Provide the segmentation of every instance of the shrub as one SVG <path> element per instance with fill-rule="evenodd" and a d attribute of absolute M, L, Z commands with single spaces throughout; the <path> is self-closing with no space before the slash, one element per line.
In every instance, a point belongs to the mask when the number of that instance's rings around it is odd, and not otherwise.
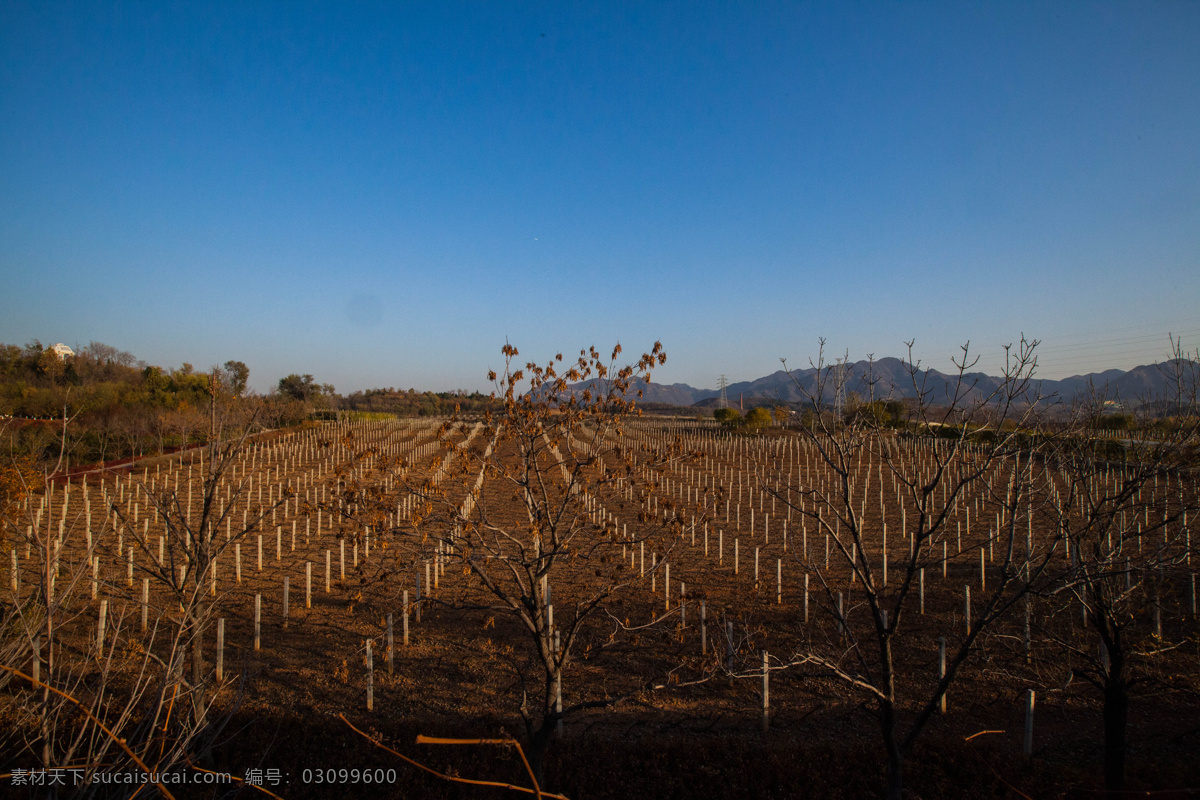
<path fill-rule="evenodd" d="M 729 408 L 716 408 L 713 413 L 714 418 L 726 427 L 731 429 L 737 427 L 741 422 L 741 417 L 740 413 L 737 409 Z"/>
<path fill-rule="evenodd" d="M 757 407 L 750 410 L 747 414 L 745 421 L 746 426 L 753 430 L 758 430 L 765 427 L 769 427 L 772 423 L 772 418 L 770 413 L 765 407 Z"/>

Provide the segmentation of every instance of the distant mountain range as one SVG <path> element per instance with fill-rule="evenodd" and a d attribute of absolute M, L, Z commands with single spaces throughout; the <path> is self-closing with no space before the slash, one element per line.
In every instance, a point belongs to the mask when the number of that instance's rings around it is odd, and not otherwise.
<path fill-rule="evenodd" d="M 1161 365 L 1145 365 L 1126 371 L 1115 369 L 1057 380 L 1036 380 L 1030 388 L 1044 396 L 1069 401 L 1094 389 L 1109 400 L 1116 400 L 1127 406 L 1136 406 L 1148 398 L 1162 396 L 1170 382 Z M 864 360 L 850 364 L 847 368 L 846 390 L 863 399 L 871 395 L 871 375 L 875 381 L 873 394 L 876 399 L 897 399 L 914 398 L 921 386 L 932 402 L 946 401 L 957 377 L 934 369 L 918 369 L 913 377 L 904 361 L 888 357 L 870 363 Z M 815 393 L 819 376 L 815 368 L 793 370 L 789 373 L 781 370 L 755 380 L 729 384 L 726 391 L 730 404 L 736 406 L 740 401 L 746 408 L 779 402 L 796 403 L 807 401 L 804 392 Z M 643 392 L 639 402 L 683 406 L 713 407 L 719 402 L 719 390 L 700 389 L 681 383 L 666 385 L 637 380 L 633 389 Z M 1003 378 L 980 373 L 969 373 L 964 378 L 973 393 L 989 394 L 1001 385 Z M 833 402 L 832 381 L 828 381 L 825 391 L 825 402 Z M 582 391 L 589 384 L 580 383 L 571 386 L 573 391 Z"/>

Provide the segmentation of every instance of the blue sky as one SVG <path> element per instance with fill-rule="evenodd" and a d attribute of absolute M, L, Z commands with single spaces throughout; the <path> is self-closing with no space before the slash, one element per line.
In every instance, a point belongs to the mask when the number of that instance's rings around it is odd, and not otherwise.
<path fill-rule="evenodd" d="M 629 355 L 662 340 L 670 359 L 654 378 L 712 388 L 718 375 L 750 380 L 815 355 L 819 336 L 851 357 L 901 355 L 909 338 L 925 364 L 944 367 L 967 339 L 990 371 L 1021 333 L 1042 340 L 1041 373 L 1055 377 L 1164 359 L 1168 330 L 1200 345 L 1200 3 L 1025 3 L 50 3 L 0 3 L 0 342 L 107 342 L 163 366 L 244 360 L 260 391 L 290 372 L 309 373 L 345 392 L 373 386 L 482 389 L 506 338 L 534 360 L 620 341 Z"/>

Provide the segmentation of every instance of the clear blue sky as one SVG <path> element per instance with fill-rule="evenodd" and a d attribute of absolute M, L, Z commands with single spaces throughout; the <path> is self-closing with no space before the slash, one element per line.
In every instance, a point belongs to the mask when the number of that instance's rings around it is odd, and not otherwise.
<path fill-rule="evenodd" d="M 1044 340 L 1041 374 L 1050 378 L 1165 358 L 1167 330 L 1200 344 L 1200 3 L 395 3 L 60 3 L 0 2 L 0 342 L 108 343 L 161 366 L 245 361 L 259 390 L 291 372 L 309 373 L 345 392 L 370 386 L 482 389 L 506 338 L 536 360 L 620 340 L 630 355 L 662 339 L 670 359 L 655 379 L 713 388 L 718 374 L 749 380 L 778 369 L 780 356 L 804 366 L 821 336 L 853 357 L 899 355 L 912 337 L 924 362 L 941 367 L 968 338 L 993 370 L 1002 345 L 1026 335 Z"/>

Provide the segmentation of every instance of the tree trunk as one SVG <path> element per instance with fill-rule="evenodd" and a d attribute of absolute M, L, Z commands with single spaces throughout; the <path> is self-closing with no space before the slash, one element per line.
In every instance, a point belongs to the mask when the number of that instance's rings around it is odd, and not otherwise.
<path fill-rule="evenodd" d="M 900 745 L 896 737 L 895 709 L 891 702 L 884 700 L 880 702 L 880 718 L 883 740 L 887 752 L 886 795 L 887 800 L 901 800 L 903 788 L 903 755 Z"/>
<path fill-rule="evenodd" d="M 528 757 L 535 780 L 540 788 L 545 788 L 544 770 L 545 758 L 555 725 L 552 715 L 547 715 L 543 717 L 540 728 L 530 736 Z"/>
<path fill-rule="evenodd" d="M 1128 687 L 1118 663 L 1118 659 L 1114 657 L 1112 667 L 1104 688 L 1104 700 L 1103 713 L 1105 744 L 1104 759 L 1105 786 L 1108 791 L 1120 791 L 1125 789 L 1125 759 L 1128 704 Z"/>
<path fill-rule="evenodd" d="M 198 619 L 193 619 L 191 626 L 191 661 L 192 673 L 191 678 L 193 715 L 193 723 L 198 729 L 204 723 L 204 707 L 203 696 L 204 674 L 203 651 L 203 633 L 202 622 Z"/>
<path fill-rule="evenodd" d="M 190 686 L 191 694 L 191 750 L 201 767 L 208 769 L 214 768 L 213 751 L 213 734 L 208 725 L 206 702 L 206 673 L 203 654 L 204 618 L 197 613 L 190 622 L 191 634 L 182 645 L 190 650 L 191 674 Z M 185 667 L 181 664 L 181 678 Z"/>

